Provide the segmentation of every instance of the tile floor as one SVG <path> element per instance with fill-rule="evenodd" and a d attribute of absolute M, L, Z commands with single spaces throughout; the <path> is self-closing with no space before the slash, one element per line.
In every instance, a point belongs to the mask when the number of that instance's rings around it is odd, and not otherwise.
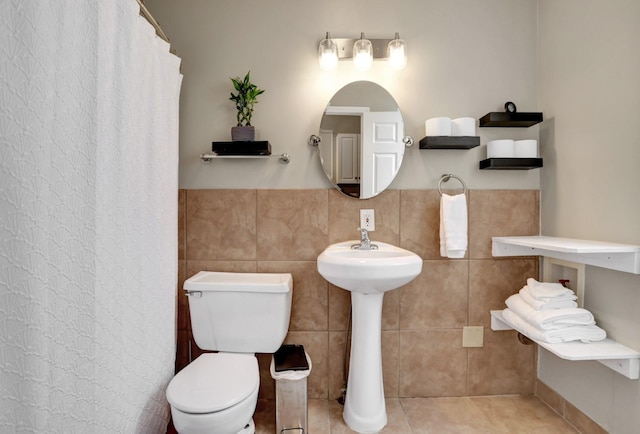
<path fill-rule="evenodd" d="M 502 396 L 439 398 L 414 398 L 386 399 L 388 424 L 381 433 L 390 434 L 444 434 L 465 433 L 512 434 L 521 433 L 550 434 L 579 433 L 549 407 L 535 396 L 506 395 Z M 354 433 L 344 423 L 342 416 L 343 407 L 336 402 L 318 399 L 310 399 L 308 403 L 308 434 L 339 434 Z M 275 434 L 275 403 L 271 400 L 259 400 L 254 420 L 257 428 L 256 434 Z"/>

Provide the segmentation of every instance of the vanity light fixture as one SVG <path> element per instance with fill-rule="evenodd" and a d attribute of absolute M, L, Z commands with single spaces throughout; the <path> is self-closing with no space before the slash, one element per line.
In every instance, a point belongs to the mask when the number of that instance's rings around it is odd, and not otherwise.
<path fill-rule="evenodd" d="M 323 70 L 331 70 L 336 69 L 339 60 L 352 60 L 356 69 L 362 71 L 370 69 L 374 60 L 387 60 L 390 66 L 394 69 L 399 70 L 405 68 L 407 61 L 407 45 L 405 41 L 400 38 L 396 31 L 394 39 L 365 39 L 363 31 L 358 39 L 340 38 L 331 38 L 330 33 L 327 32 L 325 38 L 321 40 L 318 49 L 318 60 L 320 65 Z"/>

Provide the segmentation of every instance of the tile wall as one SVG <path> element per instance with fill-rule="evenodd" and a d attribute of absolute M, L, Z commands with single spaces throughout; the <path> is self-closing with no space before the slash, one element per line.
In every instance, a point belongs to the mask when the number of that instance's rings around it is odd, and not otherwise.
<path fill-rule="evenodd" d="M 424 259 L 423 272 L 412 283 L 385 295 L 383 311 L 383 361 L 385 394 L 389 397 L 427 397 L 533 393 L 535 377 L 535 348 L 518 343 L 515 332 L 491 332 L 489 310 L 502 308 L 507 297 L 521 288 L 528 277 L 538 277 L 538 258 L 491 258 L 491 236 L 539 235 L 539 190 L 473 190 L 468 192 L 469 220 L 469 248 L 465 259 L 444 259 L 439 256 L 439 195 L 437 190 L 389 190 L 374 198 L 364 201 L 353 200 L 332 189 L 305 190 L 180 190 L 179 195 L 179 289 L 184 279 L 201 270 L 242 272 L 287 272 L 293 275 L 294 284 L 292 313 L 287 343 L 303 344 L 312 359 L 313 369 L 308 381 L 308 398 L 338 398 L 343 384 L 343 360 L 350 299 L 346 291 L 328 284 L 316 271 L 316 257 L 328 244 L 358 238 L 359 209 L 374 208 L 376 229 L 371 239 L 391 243 L 416 252 Z M 178 343 L 176 371 L 201 352 L 191 339 L 187 299 L 178 289 Z M 462 328 L 468 325 L 485 327 L 483 348 L 462 348 Z M 258 355 L 261 367 L 261 397 L 274 397 L 274 385 L 268 372 L 269 355 Z"/>

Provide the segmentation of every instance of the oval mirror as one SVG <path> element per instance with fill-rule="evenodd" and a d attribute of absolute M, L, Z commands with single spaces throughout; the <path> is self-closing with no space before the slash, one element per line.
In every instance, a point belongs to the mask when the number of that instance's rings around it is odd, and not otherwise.
<path fill-rule="evenodd" d="M 319 145 L 319 154 L 322 166 L 327 177 L 339 191 L 349 196 L 364 199 L 374 197 L 386 189 L 394 179 L 402 163 L 405 147 L 403 142 L 404 128 L 402 116 L 396 102 L 388 92 L 376 83 L 365 81 L 358 81 L 346 85 L 335 94 L 325 109 L 321 122 L 319 134 L 321 138 Z"/>

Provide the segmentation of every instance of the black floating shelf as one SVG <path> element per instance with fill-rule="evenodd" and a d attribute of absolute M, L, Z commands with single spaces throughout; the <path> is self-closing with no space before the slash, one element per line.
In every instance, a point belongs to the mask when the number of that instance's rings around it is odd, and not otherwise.
<path fill-rule="evenodd" d="M 212 142 L 212 151 L 220 156 L 266 156 L 271 155 L 271 144 L 267 141 L 231 141 L 227 142 Z"/>
<path fill-rule="evenodd" d="M 420 149 L 471 149 L 480 145 L 480 138 L 476 136 L 427 136 L 420 140 Z"/>
<path fill-rule="evenodd" d="M 479 127 L 529 127 L 543 121 L 543 113 L 539 112 L 517 112 L 513 113 L 505 112 L 490 112 L 479 119 Z"/>
<path fill-rule="evenodd" d="M 479 168 L 489 170 L 529 170 L 543 167 L 543 158 L 489 158 L 479 162 Z"/>

